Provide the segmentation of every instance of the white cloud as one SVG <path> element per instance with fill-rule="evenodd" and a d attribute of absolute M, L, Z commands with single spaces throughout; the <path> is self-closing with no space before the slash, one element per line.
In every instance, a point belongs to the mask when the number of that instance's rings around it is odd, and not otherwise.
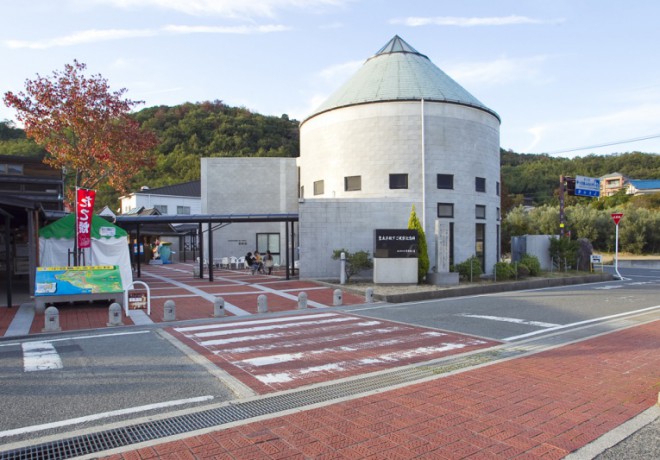
<path fill-rule="evenodd" d="M 21 40 L 8 40 L 4 41 L 5 46 L 15 49 L 25 48 L 30 49 L 46 49 L 56 47 L 63 47 L 103 41 L 141 37 L 156 36 L 158 32 L 151 29 L 116 29 L 94 30 L 94 29 L 75 33 L 65 36 L 33 41 Z"/>
<path fill-rule="evenodd" d="M 472 27 L 477 26 L 500 26 L 526 24 L 533 24 L 556 23 L 563 22 L 563 20 L 557 20 L 549 21 L 530 18 L 525 16 L 511 15 L 509 16 L 495 17 L 411 17 L 394 19 L 390 21 L 393 24 L 401 24 L 412 27 L 431 25 L 446 26 Z"/>
<path fill-rule="evenodd" d="M 155 29 L 118 29 L 90 30 L 78 32 L 65 36 L 32 41 L 22 40 L 8 40 L 4 41 L 5 46 L 14 49 L 43 49 L 72 46 L 105 41 L 131 38 L 150 37 L 168 34 L 191 34 L 196 33 L 219 34 L 256 34 L 286 31 L 288 27 L 280 25 L 234 26 L 203 26 L 170 25 Z"/>
<path fill-rule="evenodd" d="M 655 120 L 660 119 L 660 104 L 644 104 L 639 106 L 629 107 L 602 115 L 578 118 L 556 120 L 535 124 L 526 131 L 532 136 L 532 140 L 521 152 L 541 152 L 560 153 L 590 147 L 584 150 L 595 150 L 596 146 L 607 144 L 614 144 L 647 136 L 658 134 L 658 129 Z"/>
<path fill-rule="evenodd" d="M 324 80 L 330 82 L 344 82 L 360 68 L 364 64 L 364 60 L 359 61 L 349 61 L 344 63 L 331 66 L 322 70 L 317 74 Z"/>
<path fill-rule="evenodd" d="M 311 9 L 329 6 L 340 6 L 352 0 L 86 0 L 84 4 L 94 3 L 129 9 L 144 8 L 157 8 L 165 10 L 172 10 L 191 15 L 215 15 L 227 17 L 274 17 L 278 10 L 297 8 Z"/>
<path fill-rule="evenodd" d="M 472 62 L 445 66 L 445 71 L 454 79 L 467 86 L 474 85 L 481 85 L 504 84 L 519 81 L 531 81 L 537 83 L 543 83 L 549 81 L 549 77 L 543 73 L 542 66 L 548 60 L 548 56 L 539 55 L 530 57 L 514 59 L 505 57 L 501 57 L 492 61 Z"/>
<path fill-rule="evenodd" d="M 175 25 L 170 25 L 162 28 L 163 31 L 172 33 L 183 34 L 203 33 L 212 34 L 246 34 L 265 33 L 278 32 L 290 30 L 290 28 L 282 25 L 245 26 L 197 26 Z"/>

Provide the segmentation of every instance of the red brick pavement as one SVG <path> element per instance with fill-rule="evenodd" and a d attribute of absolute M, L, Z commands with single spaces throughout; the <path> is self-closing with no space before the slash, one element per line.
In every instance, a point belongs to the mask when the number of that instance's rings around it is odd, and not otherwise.
<path fill-rule="evenodd" d="M 529 458 L 558 459 L 592 441 L 652 406 L 657 400 L 660 383 L 660 322 L 657 321 L 544 352 L 369 396 L 175 441 L 163 443 L 108 457 L 112 459 L 182 458 L 247 459 L 296 459 L 319 458 L 346 459 L 402 459 L 417 458 L 440 459 L 492 459 Z"/>
<path fill-rule="evenodd" d="M 251 275 L 249 271 L 215 269 L 213 283 L 206 279 L 193 278 L 191 264 L 173 264 L 164 266 L 147 266 L 142 268 L 142 277 L 134 280 L 146 282 L 151 291 L 151 321 L 163 323 L 164 303 L 171 298 L 176 304 L 176 320 L 192 320 L 213 317 L 213 305 L 212 301 L 170 282 L 149 275 L 154 274 L 191 287 L 214 296 L 222 297 L 228 302 L 251 314 L 257 314 L 257 299 L 259 295 L 266 294 L 269 311 L 276 312 L 297 310 L 297 293 L 307 292 L 309 301 L 329 306 L 333 304 L 333 289 L 308 281 L 286 280 L 282 271 L 272 276 L 262 275 Z M 59 304 L 60 326 L 63 331 L 86 329 L 105 328 L 108 322 L 108 303 L 93 303 Z M 18 308 L 0 308 L 0 336 L 5 333 Z M 36 313 L 30 329 L 30 334 L 40 333 L 44 327 L 44 314 Z M 343 293 L 343 304 L 348 305 L 364 303 L 364 297 Z M 122 322 L 126 325 L 133 324 L 131 318 L 126 318 L 122 310 Z M 145 292 L 140 285 L 136 285 L 135 292 Z M 228 316 L 232 315 L 231 311 L 225 310 Z M 284 292 L 280 296 L 274 291 Z"/>

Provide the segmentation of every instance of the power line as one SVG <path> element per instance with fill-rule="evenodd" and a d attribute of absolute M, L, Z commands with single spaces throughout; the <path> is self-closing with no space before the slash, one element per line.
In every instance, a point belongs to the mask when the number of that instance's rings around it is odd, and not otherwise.
<path fill-rule="evenodd" d="M 552 151 L 547 153 L 549 155 L 553 155 L 563 153 L 568 153 L 578 151 L 610 146 L 641 141 L 656 138 L 660 138 L 660 134 L 651 135 L 628 139 L 624 140 L 614 141 L 606 143 L 576 148 L 572 148 L 563 150 Z"/>

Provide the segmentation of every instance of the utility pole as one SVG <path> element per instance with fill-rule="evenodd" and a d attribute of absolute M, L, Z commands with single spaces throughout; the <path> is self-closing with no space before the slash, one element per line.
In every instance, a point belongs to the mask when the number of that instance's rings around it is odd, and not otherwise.
<path fill-rule="evenodd" d="M 559 210 L 560 232 L 560 237 L 564 236 L 565 217 L 565 213 L 564 209 L 565 205 L 564 191 L 565 185 L 564 176 L 560 175 L 559 201 Z"/>

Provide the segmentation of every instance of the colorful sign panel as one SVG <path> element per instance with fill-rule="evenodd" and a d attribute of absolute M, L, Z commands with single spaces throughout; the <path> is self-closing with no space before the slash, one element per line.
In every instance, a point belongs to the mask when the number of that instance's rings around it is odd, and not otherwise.
<path fill-rule="evenodd" d="M 414 258 L 418 257 L 418 234 L 416 230 L 402 229 L 376 229 L 374 236 L 374 258 Z"/>
<path fill-rule="evenodd" d="M 35 296 L 51 296 L 123 292 L 119 267 L 114 265 L 106 266 L 86 266 L 64 267 L 37 267 L 35 282 Z"/>
<path fill-rule="evenodd" d="M 618 226 L 620 221 L 623 216 L 623 213 L 612 213 L 611 216 L 615 224 L 616 225 Z"/>
<path fill-rule="evenodd" d="M 575 181 L 575 196 L 599 197 L 600 193 L 600 179 L 582 176 L 576 176 Z"/>
<path fill-rule="evenodd" d="M 77 245 L 78 249 L 83 249 L 91 247 L 91 236 L 92 220 L 95 197 L 95 191 L 86 189 L 77 189 L 76 198 L 76 225 Z"/>

